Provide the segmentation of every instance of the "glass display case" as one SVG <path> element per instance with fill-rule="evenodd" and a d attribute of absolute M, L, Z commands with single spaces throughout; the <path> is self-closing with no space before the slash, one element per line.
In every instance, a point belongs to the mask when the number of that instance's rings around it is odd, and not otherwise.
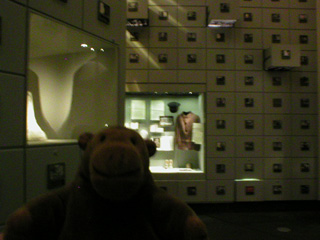
<path fill-rule="evenodd" d="M 63 143 L 74 142 L 83 131 L 95 132 L 107 125 L 116 125 L 118 121 L 118 46 L 102 39 L 58 21 L 31 12 L 29 22 L 28 60 L 27 83 L 27 141 L 28 145 Z"/>
<path fill-rule="evenodd" d="M 125 107 L 125 122 L 126 126 L 139 132 L 143 138 L 147 138 L 153 140 L 157 146 L 157 154 L 150 159 L 150 170 L 156 174 L 178 174 L 186 173 L 199 174 L 204 173 L 205 144 L 204 135 L 204 125 L 205 121 L 204 104 L 204 94 L 188 92 L 189 93 L 127 93 Z"/>

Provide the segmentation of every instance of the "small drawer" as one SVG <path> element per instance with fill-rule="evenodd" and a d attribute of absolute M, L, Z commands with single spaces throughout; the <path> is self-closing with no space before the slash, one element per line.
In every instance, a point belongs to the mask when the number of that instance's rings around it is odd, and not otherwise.
<path fill-rule="evenodd" d="M 150 6 L 149 9 L 149 23 L 150 27 L 157 26 L 166 26 L 168 27 L 177 26 L 178 9 L 177 6 L 161 6 L 161 8 L 158 7 L 160 6 Z"/>
<path fill-rule="evenodd" d="M 276 114 L 269 114 L 264 116 L 264 135 L 275 136 L 282 136 L 287 135 L 287 136 L 292 134 L 292 121 L 291 123 L 292 116 Z"/>
<path fill-rule="evenodd" d="M 263 97 L 262 93 L 237 93 L 235 97 L 236 97 L 236 113 L 247 113 L 245 114 L 252 113 L 262 113 L 263 111 Z"/>
<path fill-rule="evenodd" d="M 161 48 L 159 47 L 168 48 L 177 48 L 178 44 L 178 40 L 177 42 L 178 36 L 178 31 L 176 28 L 162 27 L 150 27 L 149 43 L 150 47 Z"/>
<path fill-rule="evenodd" d="M 207 95 L 207 113 L 234 113 L 235 111 L 235 105 L 234 107 L 235 101 L 235 94 L 231 93 L 222 93 L 208 92 Z"/>
<path fill-rule="evenodd" d="M 80 28 L 82 24 L 82 19 L 83 1 L 73 0 L 64 1 L 60 0 L 59 1 L 55 0 L 49 0 L 45 1 L 41 0 L 28 0 L 28 5 L 32 8 L 56 18 Z M 96 6 L 95 11 L 97 8 Z"/>
<path fill-rule="evenodd" d="M 26 8 L 10 1 L 1 1 L 0 4 L 0 62 L 0 70 L 15 73 L 22 74 L 26 74 L 25 64 L 26 46 L 26 31 L 27 27 L 26 14 Z"/>
<path fill-rule="evenodd" d="M 240 8 L 239 10 L 237 19 L 240 21 L 236 23 L 238 28 L 261 28 L 262 26 L 262 9 L 260 8 Z"/>
<path fill-rule="evenodd" d="M 207 156 L 210 157 L 219 158 L 223 158 L 234 157 L 235 155 L 235 139 L 234 137 L 226 136 L 208 136 L 207 139 Z"/>
<path fill-rule="evenodd" d="M 177 81 L 177 71 L 175 70 L 149 70 L 149 82 L 152 83 L 176 83 Z"/>
<path fill-rule="evenodd" d="M 292 97 L 292 104 L 291 102 L 292 108 L 292 113 L 297 114 L 316 114 L 317 112 L 317 98 L 316 94 L 312 93 L 293 93 L 291 99 Z"/>
<path fill-rule="evenodd" d="M 235 39 L 237 39 L 235 46 L 236 48 L 245 49 L 261 49 L 262 47 L 262 30 L 252 29 L 235 29 Z"/>
<path fill-rule="evenodd" d="M 264 88 L 265 92 L 291 92 L 291 83 L 290 74 L 289 72 L 265 71 L 263 75 L 264 83 Z"/>
<path fill-rule="evenodd" d="M 292 144 L 291 137 L 281 137 L 283 136 L 276 137 L 272 137 L 266 136 L 268 137 L 264 137 L 264 151 L 265 157 L 291 157 L 292 153 L 291 151 L 292 147 Z"/>
<path fill-rule="evenodd" d="M 312 179 L 316 178 L 317 174 L 316 161 L 318 159 L 314 158 L 309 158 L 303 157 L 305 158 L 293 158 L 292 161 L 292 175 L 294 178 L 301 179 Z"/>
<path fill-rule="evenodd" d="M 226 179 L 233 180 L 235 177 L 235 162 L 233 158 L 208 158 L 207 165 L 207 178 L 210 179 L 216 179 L 214 180 L 221 179 Z"/>
<path fill-rule="evenodd" d="M 131 83 L 144 83 L 148 82 L 148 70 L 126 70 L 126 82 Z"/>
<path fill-rule="evenodd" d="M 298 72 L 305 71 L 312 71 L 316 72 L 317 70 L 317 56 L 316 51 L 301 51 L 300 61 L 300 65 L 302 66 L 293 69 L 293 71 L 300 71 Z"/>
<path fill-rule="evenodd" d="M 187 48 L 189 49 L 179 49 L 178 52 L 178 65 L 179 69 L 186 69 L 184 70 L 191 69 L 200 70 L 205 69 L 206 59 L 206 51 L 203 49 L 191 49 Z"/>
<path fill-rule="evenodd" d="M 317 155 L 317 148 L 318 150 L 317 143 L 317 137 L 313 136 L 294 136 L 296 137 L 292 138 L 292 156 L 297 157 L 316 157 Z"/>
<path fill-rule="evenodd" d="M 126 34 L 126 47 L 139 47 L 143 48 L 145 47 L 149 47 L 149 29 L 144 28 L 140 29 L 141 28 L 137 28 L 135 29 L 131 29 L 129 32 L 127 29 Z"/>
<path fill-rule="evenodd" d="M 213 1 L 207 1 L 209 13 L 209 20 L 212 19 L 237 19 L 238 17 L 239 4 L 238 1 L 228 0 L 217 0 Z"/>
<path fill-rule="evenodd" d="M 23 146 L 25 138 L 25 118 L 24 120 L 25 112 L 25 78 L 20 76 L 0 73 L 0 82 L 1 86 L 0 91 L 0 126 L 6 126 L 1 128 L 0 137 L 0 147 L 12 147 Z"/>
<path fill-rule="evenodd" d="M 291 112 L 291 97 L 289 93 L 265 93 L 264 96 L 265 109 L 265 113 L 278 114 L 286 114 Z"/>
<path fill-rule="evenodd" d="M 263 49 L 271 48 L 270 47 L 271 45 L 276 44 L 289 44 L 290 42 L 290 37 L 289 39 L 290 33 L 289 35 L 289 30 L 281 30 L 273 29 L 271 30 L 267 29 L 263 29 Z"/>
<path fill-rule="evenodd" d="M 216 92 L 235 91 L 235 85 L 236 79 L 235 81 L 236 76 L 236 72 L 232 71 L 207 71 L 207 91 L 211 92 Z"/>
<path fill-rule="evenodd" d="M 207 42 L 206 41 L 206 28 L 198 28 L 187 27 L 183 28 L 178 28 L 178 47 L 183 48 L 203 48 L 203 43 Z"/>
<path fill-rule="evenodd" d="M 77 145 L 71 146 L 58 146 L 42 147 L 30 148 L 26 150 L 26 195 L 27 201 L 39 195 L 49 191 L 63 186 L 73 180 L 76 174 L 80 160 L 80 150 Z M 52 175 L 53 177 L 49 177 Z"/>
<path fill-rule="evenodd" d="M 178 73 L 178 82 L 181 83 L 206 83 L 206 71 L 202 70 L 179 70 Z"/>
<path fill-rule="evenodd" d="M 264 192 L 265 200 L 268 201 L 276 201 L 283 200 L 281 201 L 287 200 L 285 201 L 292 200 L 291 191 L 291 182 L 288 180 L 265 180 L 264 183 Z"/>
<path fill-rule="evenodd" d="M 235 135 L 235 115 L 233 114 L 207 114 L 207 120 L 206 118 L 207 128 L 207 135 L 228 135 L 230 136 Z"/>
<path fill-rule="evenodd" d="M 277 8 L 270 9 L 264 8 L 262 14 L 263 14 L 262 27 L 265 28 L 285 29 L 288 29 L 289 27 L 289 11 L 285 11 L 282 9 L 275 9 Z"/>
<path fill-rule="evenodd" d="M 291 158 L 265 158 L 264 163 L 264 173 L 265 179 L 287 179 L 291 178 L 292 174 L 292 163 Z"/>
<path fill-rule="evenodd" d="M 313 136 L 317 135 L 318 121 L 317 115 L 308 115 L 304 114 L 302 115 L 298 114 L 300 115 L 291 115 L 292 127 L 292 134 L 296 136 L 309 136 L 313 135 Z"/>
<path fill-rule="evenodd" d="M 261 71 L 238 71 L 236 75 L 236 91 L 239 92 L 262 92 L 263 90 L 263 76 Z"/>
<path fill-rule="evenodd" d="M 83 5 L 79 12 L 80 14 L 83 10 L 82 28 L 87 31 L 103 38 L 112 42 L 120 44 L 122 41 L 126 23 L 125 19 L 117 17 L 119 13 L 126 13 L 126 5 L 123 1 L 105 0 L 83 0 Z M 64 14 L 71 16 L 67 16 L 73 19 L 73 14 Z M 82 2 L 77 0 L 72 0 L 78 2 Z"/>
<path fill-rule="evenodd" d="M 263 68 L 263 55 L 261 50 L 235 50 L 235 57 L 237 60 L 235 66 L 236 69 L 239 70 L 250 70 L 255 71 L 264 69 Z"/>
<path fill-rule="evenodd" d="M 236 193 L 236 201 L 241 202 L 259 201 L 263 201 L 264 199 L 264 189 L 263 182 L 261 181 L 236 181 L 235 189 Z"/>
<path fill-rule="evenodd" d="M 179 181 L 179 198 L 189 203 L 198 202 L 206 202 L 207 198 L 206 189 L 206 181 Z"/>
<path fill-rule="evenodd" d="M 291 75 L 292 88 L 292 92 L 304 93 L 305 92 L 312 93 L 310 92 L 316 93 L 317 89 L 317 73 L 315 72 L 292 72 Z"/>
<path fill-rule="evenodd" d="M 259 158 L 237 158 L 236 161 L 236 179 L 255 178 L 259 179 L 263 179 L 264 172 L 263 163 L 263 159 Z"/>
<path fill-rule="evenodd" d="M 316 10 L 295 9 L 291 9 L 290 12 L 290 22 L 289 20 L 290 25 L 290 29 L 316 29 L 317 24 L 316 23 Z"/>
<path fill-rule="evenodd" d="M 177 55 L 178 53 L 176 49 L 168 48 L 150 48 L 149 51 L 149 61 L 148 59 L 149 65 L 149 69 L 170 70 L 177 69 L 178 62 L 177 59 Z"/>
<path fill-rule="evenodd" d="M 291 180 L 292 196 L 292 200 L 316 200 L 317 198 L 317 181 L 315 180 L 308 179 L 304 179 L 302 180 Z"/>
<path fill-rule="evenodd" d="M 290 30 L 290 40 L 291 44 L 295 44 L 300 45 L 300 48 L 302 51 L 307 50 L 312 50 L 316 51 L 317 41 L 317 35 L 315 30 Z"/>
<path fill-rule="evenodd" d="M 220 180 L 218 181 L 207 181 L 207 200 L 210 202 L 233 202 L 235 199 L 234 180 Z"/>
<path fill-rule="evenodd" d="M 235 44 L 235 32 L 234 28 L 221 28 L 223 29 L 217 28 L 207 28 L 207 48 L 234 48 Z"/>
<path fill-rule="evenodd" d="M 235 122 L 236 126 L 236 135 L 241 136 L 249 136 L 253 135 L 258 136 L 262 136 L 263 134 L 263 117 L 262 115 L 250 114 L 238 114 L 237 113 Z"/>
<path fill-rule="evenodd" d="M 178 16 L 177 21 L 178 19 L 179 26 L 196 27 L 206 27 L 206 7 L 202 7 L 192 6 L 193 7 L 185 6 L 179 6 L 178 9 Z"/>
<path fill-rule="evenodd" d="M 232 50 L 226 49 L 228 50 L 218 49 L 209 49 L 207 52 L 207 69 L 222 70 L 234 70 L 235 68 L 235 64 L 234 51 Z"/>
<path fill-rule="evenodd" d="M 253 137 L 247 136 L 243 136 L 245 137 L 239 136 L 237 137 L 236 138 L 236 146 L 235 144 L 236 152 L 236 157 L 248 157 L 246 158 L 255 157 L 263 157 L 263 150 L 262 152 L 263 146 L 263 137 L 251 136 Z"/>
<path fill-rule="evenodd" d="M 178 196 L 178 182 L 176 181 L 172 181 L 158 180 L 154 182 L 156 183 L 156 185 L 168 193 L 174 196 Z"/>
<path fill-rule="evenodd" d="M 146 48 L 127 48 L 126 51 L 126 65 L 127 69 L 148 69 L 148 49 Z"/>
<path fill-rule="evenodd" d="M 22 206 L 24 202 L 24 151 L 21 149 L 14 150 L 1 150 L 0 153 L 0 189 L 0 224 L 4 224 L 9 215 L 18 208 Z"/>

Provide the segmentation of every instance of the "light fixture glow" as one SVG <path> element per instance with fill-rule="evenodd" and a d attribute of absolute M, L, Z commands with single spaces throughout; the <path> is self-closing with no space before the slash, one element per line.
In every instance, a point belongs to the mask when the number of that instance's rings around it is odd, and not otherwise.
<path fill-rule="evenodd" d="M 95 51 L 95 50 L 92 46 L 90 49 L 91 51 Z"/>
<path fill-rule="evenodd" d="M 102 52 L 106 51 L 102 48 L 99 50 Z"/>
<path fill-rule="evenodd" d="M 81 47 L 85 48 L 89 46 L 88 45 L 84 43 L 80 45 L 82 46 Z"/>

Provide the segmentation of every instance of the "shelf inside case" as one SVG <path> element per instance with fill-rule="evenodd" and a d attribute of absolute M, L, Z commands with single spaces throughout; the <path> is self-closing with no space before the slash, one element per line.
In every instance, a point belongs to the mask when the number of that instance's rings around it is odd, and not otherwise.
<path fill-rule="evenodd" d="M 125 104 L 125 123 L 127 127 L 136 130 L 144 138 L 153 140 L 157 146 L 157 153 L 150 160 L 150 170 L 154 173 L 204 173 L 205 150 L 204 129 L 205 118 L 203 93 L 193 93 L 127 93 Z"/>
<path fill-rule="evenodd" d="M 29 42 L 27 85 L 27 145 L 60 144 L 74 142 L 82 132 L 95 132 L 107 125 L 116 125 L 118 121 L 118 46 L 102 39 L 63 23 L 31 12 L 29 20 Z"/>

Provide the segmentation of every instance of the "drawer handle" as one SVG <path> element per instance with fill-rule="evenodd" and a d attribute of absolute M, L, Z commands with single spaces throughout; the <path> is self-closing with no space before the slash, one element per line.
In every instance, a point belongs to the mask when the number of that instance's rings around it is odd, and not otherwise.
<path fill-rule="evenodd" d="M 62 2 L 67 3 L 69 1 L 67 0 L 59 0 Z"/>

